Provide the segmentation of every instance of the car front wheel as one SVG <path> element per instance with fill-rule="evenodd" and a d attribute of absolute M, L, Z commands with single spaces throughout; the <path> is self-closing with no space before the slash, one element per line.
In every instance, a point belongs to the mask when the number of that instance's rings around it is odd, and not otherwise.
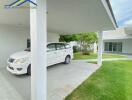
<path fill-rule="evenodd" d="M 71 60 L 70 56 L 67 56 L 65 59 L 65 63 L 64 61 L 65 64 L 69 64 Z"/>

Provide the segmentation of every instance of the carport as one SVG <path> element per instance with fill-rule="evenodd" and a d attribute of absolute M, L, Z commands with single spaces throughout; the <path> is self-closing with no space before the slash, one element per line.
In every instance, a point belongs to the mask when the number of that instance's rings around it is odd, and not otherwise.
<path fill-rule="evenodd" d="M 31 78 L 32 90 L 31 89 L 32 95 L 32 100 L 46 100 L 47 90 L 46 91 L 47 83 L 46 79 L 47 81 L 46 56 L 46 40 L 47 30 L 50 31 L 62 34 L 69 34 L 83 32 L 98 32 L 99 39 L 98 56 L 98 65 L 101 66 L 102 64 L 102 31 L 105 30 L 110 30 L 116 27 L 116 23 L 109 4 L 109 1 L 103 0 L 71 0 L 48 0 L 46 4 L 46 0 L 39 0 L 37 9 L 31 9 L 30 12 L 31 16 L 30 17 L 30 23 L 31 27 L 30 27 L 32 46 L 31 45 L 32 53 L 32 74 Z M 45 44 L 45 46 L 41 45 Z M 40 77 L 43 76 L 45 77 Z"/>
<path fill-rule="evenodd" d="M 3 25 L 7 25 L 11 26 L 22 27 L 25 29 L 30 29 L 31 43 L 31 56 L 32 60 L 31 61 L 32 67 L 31 72 L 32 70 L 31 81 L 31 96 L 32 100 L 47 100 L 47 70 L 46 65 L 47 67 L 46 60 L 46 53 L 47 35 L 47 31 L 48 31 L 60 34 L 74 34 L 82 32 L 98 32 L 99 39 L 98 52 L 98 65 L 101 66 L 102 64 L 102 31 L 114 29 L 116 27 L 116 23 L 109 3 L 109 0 L 48 0 L 46 3 L 46 0 L 38 0 L 36 5 L 38 5 L 36 9 L 18 9 L 20 8 L 14 9 L 7 9 L 0 7 L 0 16 L 1 14 L 0 20 L 0 24 Z M 1 0 L 1 4 L 5 5 L 9 3 L 11 3 L 7 0 Z M 17 37 L 20 38 L 22 37 Z"/>

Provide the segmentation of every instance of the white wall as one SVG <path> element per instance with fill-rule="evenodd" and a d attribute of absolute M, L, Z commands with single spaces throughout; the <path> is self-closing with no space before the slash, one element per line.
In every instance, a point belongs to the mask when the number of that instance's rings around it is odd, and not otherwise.
<path fill-rule="evenodd" d="M 47 37 L 47 42 L 59 42 L 60 35 L 56 33 L 48 32 Z M 30 39 L 30 35 L 28 38 Z"/>
<path fill-rule="evenodd" d="M 116 30 L 112 30 L 106 31 L 103 32 L 103 40 L 107 40 L 116 39 L 127 39 L 131 38 L 132 40 L 132 35 L 128 34 L 126 34 L 126 30 L 125 32 L 124 28 L 117 28 Z"/>
<path fill-rule="evenodd" d="M 0 68 L 5 67 L 6 67 L 7 63 L 6 65 L 6 61 L 10 54 L 11 54 L 18 51 L 24 50 L 27 46 L 27 38 L 30 37 L 30 32 L 29 28 L 20 27 L 3 25 L 4 26 L 0 26 Z"/>
<path fill-rule="evenodd" d="M 60 35 L 56 33 L 48 32 L 47 39 L 48 42 L 59 42 Z"/>
<path fill-rule="evenodd" d="M 104 40 L 104 42 L 122 42 L 122 53 L 127 54 L 132 54 L 132 39 L 119 39 L 115 40 Z"/>
<path fill-rule="evenodd" d="M 123 53 L 132 54 L 132 39 L 125 39 L 127 40 L 123 40 L 123 47 L 122 50 L 123 48 Z"/>

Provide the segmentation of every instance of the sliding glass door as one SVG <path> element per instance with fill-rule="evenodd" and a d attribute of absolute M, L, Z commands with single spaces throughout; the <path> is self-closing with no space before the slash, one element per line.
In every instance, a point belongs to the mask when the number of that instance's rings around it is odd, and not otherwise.
<path fill-rule="evenodd" d="M 103 49 L 107 52 L 112 52 L 115 53 L 113 52 L 117 53 L 121 53 L 122 51 L 122 43 L 120 42 L 105 42 L 105 47 L 104 45 L 105 48 Z"/>

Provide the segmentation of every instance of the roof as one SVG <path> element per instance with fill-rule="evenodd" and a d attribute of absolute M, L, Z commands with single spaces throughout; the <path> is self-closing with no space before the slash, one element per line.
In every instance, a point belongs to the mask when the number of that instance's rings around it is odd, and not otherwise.
<path fill-rule="evenodd" d="M 126 28 L 117 28 L 116 30 L 104 31 L 103 34 L 103 40 L 110 40 L 123 39 L 132 39 L 132 35 L 125 33 L 128 32 L 124 29 Z"/>
<path fill-rule="evenodd" d="M 116 26 L 116 24 L 114 20 L 114 16 L 112 16 L 112 13 L 106 0 L 47 0 L 47 4 L 48 14 L 47 13 L 48 21 L 48 31 L 51 32 L 63 34 L 71 33 L 90 32 L 94 32 L 98 31 L 114 29 Z M 1 4 L 0 9 L 0 16 L 1 14 L 0 21 L 0 25 L 9 25 L 30 27 L 30 11 L 31 10 L 22 8 L 14 9 L 8 9 L 4 8 L 4 5 L 6 5 L 10 4 L 14 2 L 14 0 L 1 0 L 0 3 Z M 26 5 L 28 5 L 27 3 Z"/>

